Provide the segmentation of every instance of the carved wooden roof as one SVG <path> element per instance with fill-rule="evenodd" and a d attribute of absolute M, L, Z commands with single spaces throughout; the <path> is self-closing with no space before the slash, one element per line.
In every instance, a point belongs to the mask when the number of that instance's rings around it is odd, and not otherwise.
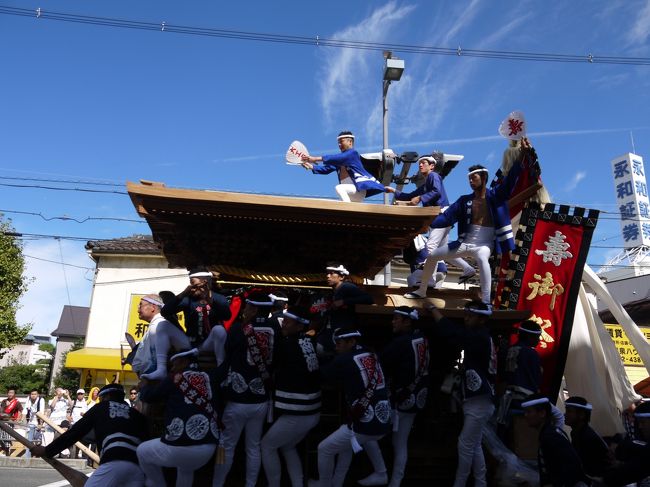
<path fill-rule="evenodd" d="M 203 265 L 215 270 L 227 268 L 229 274 L 237 274 L 237 269 L 247 275 L 297 276 L 299 282 L 306 282 L 298 276 L 316 275 L 321 282 L 326 261 L 339 260 L 356 276 L 373 277 L 419 233 L 426 228 L 440 210 L 436 207 L 391 206 L 310 198 L 302 198 L 226 192 L 169 188 L 160 183 L 143 182 L 141 184 L 127 183 L 127 190 L 138 213 L 147 220 L 154 238 L 171 266 L 188 268 Z"/>

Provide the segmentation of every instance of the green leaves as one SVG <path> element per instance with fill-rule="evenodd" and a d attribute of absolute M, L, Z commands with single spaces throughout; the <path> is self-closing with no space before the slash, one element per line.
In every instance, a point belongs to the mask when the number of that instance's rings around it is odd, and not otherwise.
<path fill-rule="evenodd" d="M 7 234 L 14 231 L 9 222 L 4 220 L 0 213 L 0 350 L 9 348 L 23 340 L 31 328 L 31 324 L 20 326 L 16 320 L 16 314 L 19 299 L 27 289 L 27 279 L 23 277 L 24 265 L 24 258 L 22 254 L 22 245 L 15 237 Z"/>

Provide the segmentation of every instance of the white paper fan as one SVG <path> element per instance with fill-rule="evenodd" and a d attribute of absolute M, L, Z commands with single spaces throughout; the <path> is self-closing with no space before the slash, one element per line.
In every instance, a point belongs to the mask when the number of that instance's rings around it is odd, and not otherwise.
<path fill-rule="evenodd" d="M 501 123 L 499 127 L 499 133 L 508 140 L 519 140 L 526 136 L 527 125 L 523 113 L 519 111 L 512 111 Z"/>
<path fill-rule="evenodd" d="M 302 165 L 302 159 L 301 159 L 303 155 L 310 155 L 307 149 L 303 143 L 295 139 L 291 144 L 286 154 L 286 158 L 287 164 L 292 165 Z"/>

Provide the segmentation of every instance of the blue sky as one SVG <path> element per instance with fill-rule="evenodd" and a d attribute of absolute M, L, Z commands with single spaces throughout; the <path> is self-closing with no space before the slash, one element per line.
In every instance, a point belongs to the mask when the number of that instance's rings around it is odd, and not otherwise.
<path fill-rule="evenodd" d="M 0 177 L 77 179 L 121 183 L 143 179 L 162 181 L 171 186 L 334 197 L 335 176 L 315 176 L 282 162 L 290 141 L 301 139 L 313 154 L 337 151 L 335 136 L 341 130 L 354 130 L 360 151 L 381 150 L 381 52 L 181 35 L 165 32 L 128 30 L 0 14 L 0 87 L 3 94 L 0 115 Z M 496 134 L 500 122 L 511 110 L 523 110 L 543 168 L 543 179 L 555 201 L 616 212 L 610 159 L 631 150 L 631 131 L 637 151 L 650 164 L 650 66 L 510 61 L 394 52 L 406 62 L 405 75 L 389 89 L 389 143 L 396 152 L 441 150 L 465 155 L 465 160 L 445 182 L 451 198 L 468 191 L 464 168 L 477 162 L 496 170 L 506 143 Z M 497 50 L 650 57 L 650 1 L 604 2 L 464 1 L 318 2 L 187 2 L 149 1 L 76 2 L 51 0 L 45 3 L 0 0 L 0 5 L 200 27 L 388 43 Z M 36 212 L 45 216 L 138 218 L 126 195 L 54 191 L 0 186 L 0 207 L 19 232 L 109 239 L 149 231 L 145 224 L 131 222 L 51 220 L 7 211 Z M 81 242 L 42 239 L 25 241 L 29 276 L 35 278 L 19 312 L 19 321 L 34 322 L 34 333 L 48 333 L 55 329 L 63 304 L 89 305 L 93 271 L 41 261 L 33 257 L 93 268 Z M 621 247 L 619 223 L 611 212 L 602 216 L 593 245 Z M 604 264 L 618 248 L 592 248 L 587 262 Z M 26 183 L 1 178 L 0 183 Z"/>

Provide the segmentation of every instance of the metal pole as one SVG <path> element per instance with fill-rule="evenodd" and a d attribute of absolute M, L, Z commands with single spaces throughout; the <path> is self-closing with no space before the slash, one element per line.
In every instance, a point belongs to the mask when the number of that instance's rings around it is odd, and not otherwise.
<path fill-rule="evenodd" d="M 387 95 L 390 84 L 390 80 L 384 80 L 383 83 L 383 149 L 384 151 L 388 149 L 388 112 Z M 391 282 L 392 278 L 391 263 L 389 262 L 384 269 L 384 285 L 389 286 Z M 389 197 L 389 193 L 384 192 L 384 205 L 390 205 Z"/>

